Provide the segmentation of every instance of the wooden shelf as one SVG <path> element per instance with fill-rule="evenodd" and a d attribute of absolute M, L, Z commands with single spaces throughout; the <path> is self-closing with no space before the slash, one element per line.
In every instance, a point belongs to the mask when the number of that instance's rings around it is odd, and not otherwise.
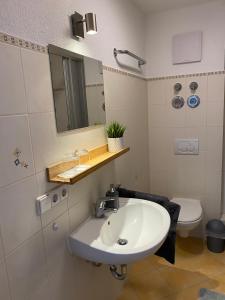
<path fill-rule="evenodd" d="M 78 165 L 78 161 L 74 160 L 68 161 L 62 161 L 52 165 L 48 166 L 46 170 L 47 172 L 48 181 L 50 182 L 68 184 L 73 184 L 95 171 L 99 168 L 124 154 L 129 151 L 129 148 L 125 148 L 120 151 L 112 153 L 108 152 L 108 146 L 107 144 L 100 147 L 90 150 L 89 153 L 80 157 L 80 163 L 89 165 L 90 167 L 84 171 L 78 174 L 71 178 L 65 178 L 58 176 L 60 174 L 73 168 Z"/>

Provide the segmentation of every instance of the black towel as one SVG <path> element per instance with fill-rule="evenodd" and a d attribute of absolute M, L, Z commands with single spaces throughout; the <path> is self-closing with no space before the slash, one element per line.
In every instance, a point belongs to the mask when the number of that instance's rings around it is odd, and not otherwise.
<path fill-rule="evenodd" d="M 129 190 L 122 188 L 118 188 L 119 195 L 120 197 L 131 198 L 135 198 L 147 200 L 157 203 L 162 206 L 167 210 L 169 214 L 171 219 L 171 223 L 168 235 L 165 241 L 158 251 L 154 254 L 166 259 L 166 260 L 172 264 L 176 263 L 175 262 L 175 254 L 176 232 L 176 227 L 179 215 L 180 210 L 180 206 L 177 204 L 170 201 L 167 197 L 150 194 L 136 191 Z"/>

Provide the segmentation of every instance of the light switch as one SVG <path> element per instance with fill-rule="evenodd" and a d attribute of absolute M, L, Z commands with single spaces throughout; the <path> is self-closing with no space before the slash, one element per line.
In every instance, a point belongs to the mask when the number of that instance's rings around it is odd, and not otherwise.
<path fill-rule="evenodd" d="M 36 199 L 36 203 L 37 215 L 41 215 L 47 211 L 51 209 L 51 199 L 48 194 L 43 194 L 45 195 L 40 196 L 37 198 Z"/>
<path fill-rule="evenodd" d="M 199 140 L 197 139 L 175 139 L 175 154 L 178 155 L 198 155 L 199 153 Z"/>

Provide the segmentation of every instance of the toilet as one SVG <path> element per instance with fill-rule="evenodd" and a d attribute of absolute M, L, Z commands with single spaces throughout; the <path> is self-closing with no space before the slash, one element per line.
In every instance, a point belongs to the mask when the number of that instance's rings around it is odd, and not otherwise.
<path fill-rule="evenodd" d="M 181 208 L 178 220 L 177 227 L 177 231 L 179 236 L 184 237 L 188 237 L 191 230 L 195 229 L 200 223 L 202 219 L 202 208 L 200 200 L 195 199 L 183 198 L 172 198 L 171 201 L 178 204 Z"/>

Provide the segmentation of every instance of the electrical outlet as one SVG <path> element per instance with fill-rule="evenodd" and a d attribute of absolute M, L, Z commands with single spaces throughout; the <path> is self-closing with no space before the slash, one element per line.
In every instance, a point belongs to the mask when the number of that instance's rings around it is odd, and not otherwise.
<path fill-rule="evenodd" d="M 60 193 L 61 201 L 67 199 L 69 195 L 69 187 L 65 185 L 60 188 Z"/>
<path fill-rule="evenodd" d="M 51 207 L 53 207 L 57 205 L 58 205 L 61 200 L 59 190 L 57 189 L 49 193 L 49 196 L 51 200 Z"/>
<path fill-rule="evenodd" d="M 54 189 L 48 193 L 45 194 L 41 196 L 37 197 L 36 202 L 36 207 L 37 213 L 38 215 L 42 215 L 44 213 L 57 205 L 62 201 L 68 198 L 69 194 L 69 187 L 65 185 L 59 187 Z"/>

